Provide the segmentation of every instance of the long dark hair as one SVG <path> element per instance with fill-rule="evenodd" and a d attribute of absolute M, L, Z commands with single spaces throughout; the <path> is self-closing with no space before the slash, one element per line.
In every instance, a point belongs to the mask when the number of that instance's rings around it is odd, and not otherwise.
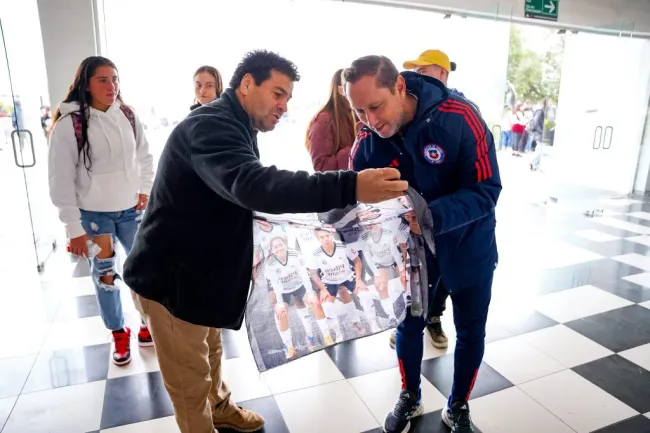
<path fill-rule="evenodd" d="M 351 146 L 354 142 L 356 134 L 356 122 L 355 117 L 346 98 L 339 93 L 339 88 L 342 84 L 342 74 L 343 70 L 339 69 L 335 73 L 332 78 L 330 86 L 330 95 L 328 100 L 319 110 L 311 121 L 307 133 L 305 144 L 308 151 L 311 149 L 311 143 L 309 139 L 309 131 L 313 123 L 320 114 L 325 112 L 329 114 L 333 127 L 335 150 L 337 151 L 347 146 Z"/>
<path fill-rule="evenodd" d="M 73 83 L 70 87 L 67 95 L 62 102 L 66 103 L 75 102 L 79 103 L 79 113 L 81 121 L 82 132 L 82 147 L 79 152 L 83 154 L 84 166 L 88 172 L 91 170 L 92 165 L 90 144 L 88 140 L 88 136 L 89 108 L 92 103 L 92 98 L 89 89 L 90 79 L 94 76 L 97 69 L 103 66 L 109 66 L 117 71 L 117 68 L 113 62 L 105 57 L 97 56 L 92 56 L 83 60 L 76 71 Z M 50 133 L 58 121 L 62 116 L 58 106 L 51 122 Z M 121 93 L 119 91 L 116 99 L 122 102 Z"/>

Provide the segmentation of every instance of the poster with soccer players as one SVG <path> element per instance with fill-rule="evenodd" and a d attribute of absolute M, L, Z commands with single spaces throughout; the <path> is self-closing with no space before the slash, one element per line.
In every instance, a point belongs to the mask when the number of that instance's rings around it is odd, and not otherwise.
<path fill-rule="evenodd" d="M 419 275 L 417 259 L 410 256 L 408 246 L 410 227 L 414 214 L 407 199 L 401 198 L 370 206 L 361 204 L 320 214 L 291 214 L 275 215 L 256 213 L 254 221 L 254 247 L 252 289 L 246 312 L 246 324 L 252 349 L 258 368 L 262 372 L 341 342 L 363 337 L 395 327 L 404 317 L 411 298 L 411 287 Z"/>

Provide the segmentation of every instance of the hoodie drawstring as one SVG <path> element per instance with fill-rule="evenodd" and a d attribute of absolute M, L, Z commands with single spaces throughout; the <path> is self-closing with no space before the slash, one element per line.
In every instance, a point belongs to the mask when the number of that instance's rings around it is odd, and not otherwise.
<path fill-rule="evenodd" d="M 104 127 L 103 122 L 101 118 L 103 116 L 99 115 L 96 115 L 97 120 L 98 119 L 100 127 L 104 136 L 105 137 L 109 147 L 109 154 L 112 160 L 113 154 L 113 147 L 112 143 L 107 134 Z"/>
<path fill-rule="evenodd" d="M 119 101 L 116 101 L 116 103 L 112 105 L 106 113 L 105 113 L 117 128 L 122 152 L 122 164 L 127 180 L 131 181 L 131 170 L 129 170 L 129 165 L 127 159 L 127 154 L 124 141 L 124 131 L 121 125 L 119 116 L 126 118 L 121 112 L 119 106 Z M 102 120 L 104 113 L 94 113 L 95 117 L 99 120 L 99 124 L 109 146 L 109 154 L 112 160 L 114 152 L 114 144 L 108 135 L 104 127 L 104 124 Z"/>

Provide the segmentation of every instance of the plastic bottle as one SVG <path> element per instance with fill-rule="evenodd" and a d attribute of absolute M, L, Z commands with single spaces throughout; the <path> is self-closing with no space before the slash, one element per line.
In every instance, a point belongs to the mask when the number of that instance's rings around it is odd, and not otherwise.
<path fill-rule="evenodd" d="M 87 259 L 92 259 L 98 255 L 102 248 L 91 240 L 87 240 L 88 255 Z M 71 256 L 71 260 L 73 263 L 78 261 L 80 257 L 80 256 L 71 253 L 70 256 Z M 71 251 L 70 246 L 68 243 L 67 250 L 70 254 Z"/>

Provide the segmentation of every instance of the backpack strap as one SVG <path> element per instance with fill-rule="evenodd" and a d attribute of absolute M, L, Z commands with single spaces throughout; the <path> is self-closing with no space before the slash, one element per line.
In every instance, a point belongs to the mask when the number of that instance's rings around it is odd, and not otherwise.
<path fill-rule="evenodd" d="M 75 138 L 76 138 L 78 150 L 79 154 L 82 150 L 83 146 L 82 125 L 80 112 L 74 112 L 70 114 L 73 126 Z"/>
<path fill-rule="evenodd" d="M 77 112 L 72 112 L 70 114 L 74 130 L 74 134 L 77 142 L 78 151 L 81 152 L 83 148 L 83 137 L 82 130 L 81 113 Z M 131 125 L 133 130 L 134 136 L 136 136 L 136 127 L 135 114 L 131 108 L 121 103 L 120 108 L 121 110 Z"/>
<path fill-rule="evenodd" d="M 128 120 L 132 127 L 134 135 L 137 141 L 136 128 L 136 124 L 135 115 L 132 109 L 126 105 L 121 103 L 120 108 L 123 113 Z"/>

